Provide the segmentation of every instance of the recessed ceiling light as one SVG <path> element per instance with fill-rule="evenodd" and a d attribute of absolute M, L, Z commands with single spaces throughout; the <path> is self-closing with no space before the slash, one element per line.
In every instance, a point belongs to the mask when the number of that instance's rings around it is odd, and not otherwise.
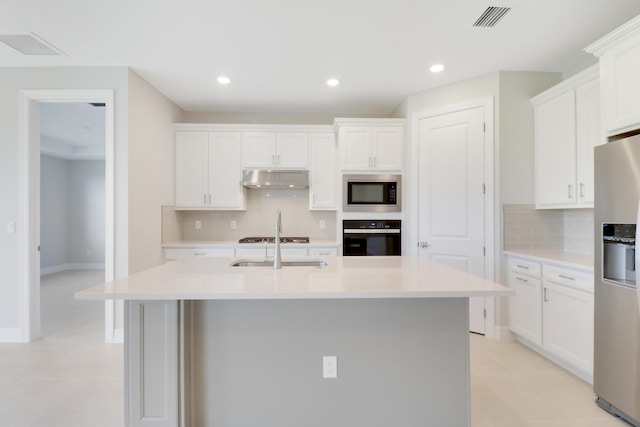
<path fill-rule="evenodd" d="M 430 71 L 433 73 L 438 73 L 444 70 L 444 65 L 440 64 L 435 64 L 430 67 Z"/>
<path fill-rule="evenodd" d="M 327 80 L 326 84 L 329 86 L 334 87 L 339 85 L 339 80 L 335 78 L 331 78 Z"/>
<path fill-rule="evenodd" d="M 230 84 L 231 80 L 229 77 L 225 76 L 219 76 L 217 79 L 217 81 L 219 84 L 226 85 Z"/>

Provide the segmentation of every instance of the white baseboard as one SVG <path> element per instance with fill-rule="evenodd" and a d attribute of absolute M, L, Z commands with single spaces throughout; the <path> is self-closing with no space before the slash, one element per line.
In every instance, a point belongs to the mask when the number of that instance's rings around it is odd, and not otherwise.
<path fill-rule="evenodd" d="M 16 343 L 23 342 L 20 328 L 0 328 L 0 342 L 7 343 Z"/>
<path fill-rule="evenodd" d="M 55 273 L 70 270 L 104 270 L 105 268 L 104 263 L 68 263 L 49 267 L 41 268 L 40 272 L 41 276 L 43 275 Z"/>

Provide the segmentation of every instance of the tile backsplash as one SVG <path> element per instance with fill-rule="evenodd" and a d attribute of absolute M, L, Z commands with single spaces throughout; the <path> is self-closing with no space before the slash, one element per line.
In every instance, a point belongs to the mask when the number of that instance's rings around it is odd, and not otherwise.
<path fill-rule="evenodd" d="M 173 206 L 164 206 L 162 211 L 163 223 L 163 242 L 190 241 L 236 241 L 240 238 L 251 236 L 274 236 L 275 216 L 278 209 L 282 212 L 283 236 L 307 236 L 314 240 L 336 240 L 336 211 L 309 211 L 308 190 L 279 189 L 252 189 L 247 191 L 247 211 L 176 211 Z M 195 221 L 201 221 L 201 229 L 195 229 Z M 236 221 L 237 229 L 231 229 L 231 221 Z M 321 220 L 325 225 L 324 230 L 319 227 Z"/>
<path fill-rule="evenodd" d="M 536 210 L 535 205 L 523 204 L 505 204 L 503 208 L 504 234 L 504 250 L 530 250 L 535 249 L 562 250 L 587 254 L 592 254 L 594 242 L 593 209 L 541 210 Z"/>

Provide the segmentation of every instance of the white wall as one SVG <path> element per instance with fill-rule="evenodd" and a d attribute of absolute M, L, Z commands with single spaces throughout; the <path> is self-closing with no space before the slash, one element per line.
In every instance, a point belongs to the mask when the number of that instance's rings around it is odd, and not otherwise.
<path fill-rule="evenodd" d="M 68 218 L 69 254 L 69 262 L 73 264 L 104 264 L 105 254 L 105 162 L 101 160 L 69 160 L 68 164 L 69 172 L 69 214 Z"/>
<path fill-rule="evenodd" d="M 20 284 L 21 276 L 20 264 L 21 242 L 23 236 L 24 219 L 19 217 L 23 198 L 20 189 L 22 172 L 21 167 L 22 156 L 20 142 L 21 119 L 20 114 L 21 90 L 54 89 L 113 89 L 115 93 L 115 167 L 116 171 L 115 242 L 115 270 L 118 277 L 126 275 L 128 271 L 128 199 L 127 195 L 128 149 L 128 111 L 127 68 L 121 67 L 14 67 L 0 68 L 0 201 L 0 276 L 1 284 L 0 307 L 0 341 L 7 336 L 17 336 L 16 331 L 20 326 L 22 301 Z M 13 234 L 8 233 L 6 226 L 10 222 L 16 222 L 17 232 Z"/>
<path fill-rule="evenodd" d="M 174 152 L 173 123 L 182 121 L 183 111 L 165 97 L 137 74 L 129 69 L 128 77 L 129 85 L 129 125 L 128 129 L 129 149 L 128 193 L 129 241 L 129 272 L 133 273 L 162 263 L 161 236 L 161 223 L 162 205 L 174 205 Z"/>
<path fill-rule="evenodd" d="M 105 162 L 101 160 L 67 160 L 41 155 L 41 271 L 57 271 L 72 267 L 97 267 L 104 265 L 105 255 Z"/>
<path fill-rule="evenodd" d="M 40 257 L 42 270 L 46 270 L 56 266 L 60 266 L 69 263 L 68 242 L 68 209 L 69 201 L 68 170 L 67 160 L 41 155 L 41 248 Z"/>

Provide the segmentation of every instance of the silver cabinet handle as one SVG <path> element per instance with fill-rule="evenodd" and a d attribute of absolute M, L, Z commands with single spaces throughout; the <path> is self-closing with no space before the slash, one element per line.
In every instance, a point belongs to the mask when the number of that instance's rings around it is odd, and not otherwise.
<path fill-rule="evenodd" d="M 272 165 L 275 165 L 273 166 L 277 165 L 276 160 L 276 156 L 274 153 L 272 156 Z"/>
<path fill-rule="evenodd" d="M 209 194 L 208 197 L 208 203 L 210 206 L 211 202 L 211 194 Z"/>
<path fill-rule="evenodd" d="M 205 193 L 203 196 L 203 204 L 205 204 L 206 206 L 207 202 L 207 196 Z"/>
<path fill-rule="evenodd" d="M 516 277 L 517 280 L 523 282 L 528 283 L 528 280 L 520 277 Z"/>
<path fill-rule="evenodd" d="M 568 196 L 569 198 L 573 198 L 573 185 L 569 184 L 568 187 Z"/>
<path fill-rule="evenodd" d="M 193 256 L 204 256 L 207 254 L 203 252 L 197 252 L 193 254 L 195 255 Z"/>
<path fill-rule="evenodd" d="M 576 279 L 573 277 L 563 275 L 559 275 L 559 277 L 565 279 L 573 281 Z"/>
<path fill-rule="evenodd" d="M 584 183 L 580 183 L 579 186 L 580 190 L 580 197 L 583 198 L 585 197 L 585 185 Z"/>
<path fill-rule="evenodd" d="M 547 288 L 545 287 L 543 290 L 543 298 L 544 302 L 548 302 Z"/>
<path fill-rule="evenodd" d="M 520 268 L 527 269 L 528 271 L 529 267 L 528 266 L 517 264 L 517 267 Z"/>

